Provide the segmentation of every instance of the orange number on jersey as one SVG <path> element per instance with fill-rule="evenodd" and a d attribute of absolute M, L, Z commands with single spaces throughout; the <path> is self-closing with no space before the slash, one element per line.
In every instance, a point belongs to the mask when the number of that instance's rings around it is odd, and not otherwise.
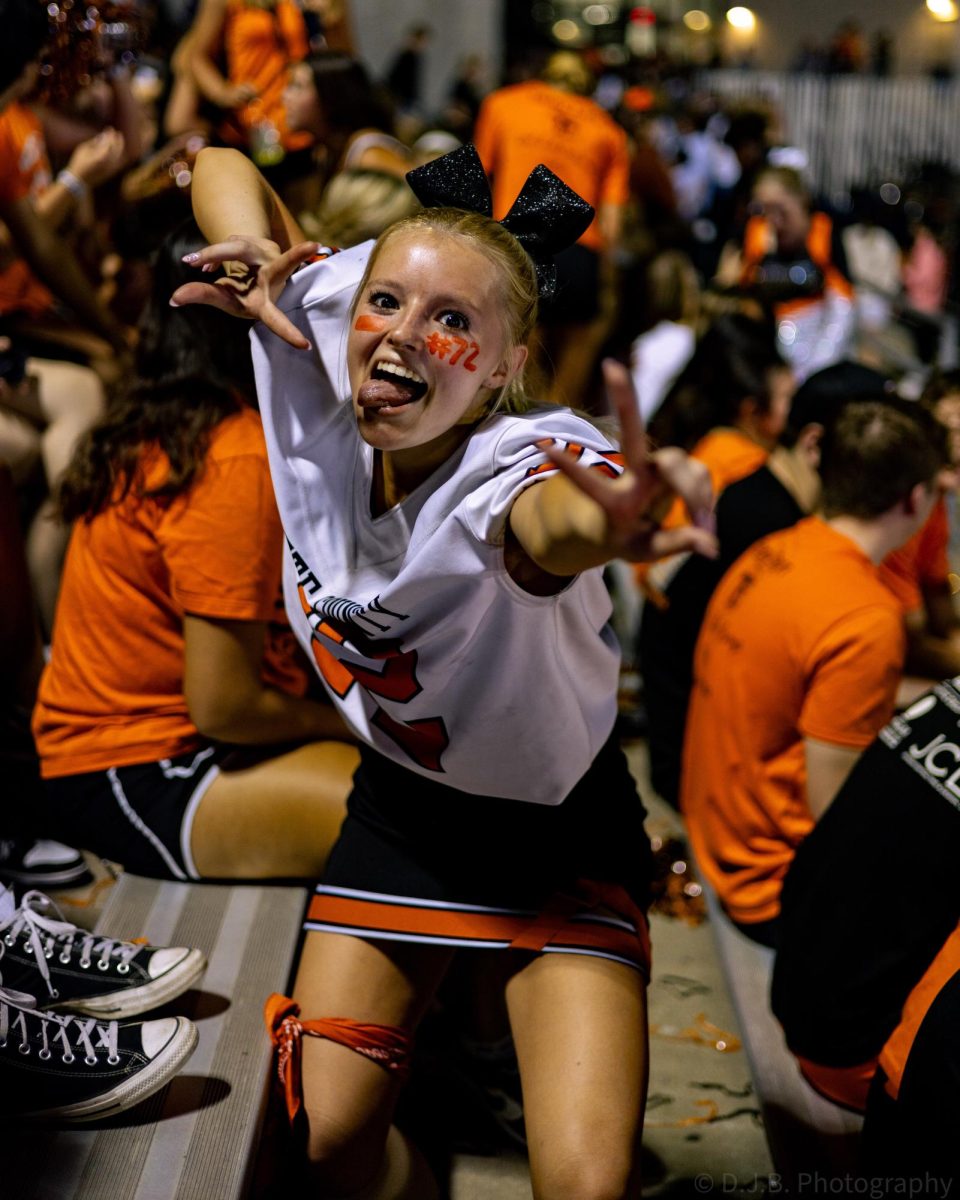
<path fill-rule="evenodd" d="M 423 690 L 416 676 L 418 656 L 416 651 L 391 651 L 384 655 L 385 663 L 382 673 L 357 664 L 347 663 L 337 658 L 317 636 L 319 632 L 341 645 L 345 637 L 324 620 L 311 638 L 311 649 L 321 675 L 332 692 L 341 699 L 345 698 L 356 682 L 369 693 L 399 703 L 407 703 Z M 376 705 L 372 722 L 403 749 L 414 762 L 431 771 L 442 772 L 441 756 L 450 742 L 442 718 L 425 718 L 406 723 L 396 720 Z M 313 610 L 301 586 L 300 599 L 305 613 L 310 614 Z"/>

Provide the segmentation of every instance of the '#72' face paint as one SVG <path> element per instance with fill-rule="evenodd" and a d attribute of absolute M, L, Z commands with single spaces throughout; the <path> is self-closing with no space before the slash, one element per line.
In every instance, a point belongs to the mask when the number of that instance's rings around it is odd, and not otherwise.
<path fill-rule="evenodd" d="M 430 354 L 438 357 L 449 365 L 454 366 L 459 363 L 467 370 L 473 372 L 477 369 L 475 362 L 477 356 L 480 352 L 480 347 L 478 343 L 453 334 L 445 335 L 434 332 L 429 335 L 425 342 L 426 348 Z M 470 351 L 466 358 L 461 358 L 468 349 Z"/>

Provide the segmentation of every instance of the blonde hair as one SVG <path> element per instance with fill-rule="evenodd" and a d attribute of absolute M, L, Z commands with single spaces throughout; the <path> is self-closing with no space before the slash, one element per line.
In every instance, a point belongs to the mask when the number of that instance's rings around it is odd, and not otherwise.
<path fill-rule="evenodd" d="M 765 182 L 769 181 L 778 185 L 789 194 L 802 203 L 808 211 L 812 203 L 812 198 L 810 190 L 801 173 L 793 167 L 772 165 L 763 167 L 758 174 L 754 186 L 754 191 Z"/>
<path fill-rule="evenodd" d="M 503 225 L 478 213 L 451 208 L 430 208 L 396 222 L 381 234 L 375 243 L 352 305 L 351 314 L 355 311 L 367 284 L 378 255 L 393 238 L 403 233 L 425 231 L 460 240 L 487 258 L 497 269 L 502 301 L 497 310 L 509 349 L 526 347 L 536 324 L 538 309 L 538 285 L 533 262 L 521 245 Z M 506 386 L 494 392 L 486 413 L 501 412 L 521 413 L 532 407 L 524 388 L 524 371 L 522 367 Z"/>
<path fill-rule="evenodd" d="M 364 169 L 347 169 L 333 176 L 325 188 L 315 212 L 300 214 L 300 223 L 309 237 L 326 245 L 345 249 L 377 236 L 390 225 L 419 209 L 418 201 L 404 180 L 381 171 Z"/>
<path fill-rule="evenodd" d="M 553 86 L 575 94 L 585 96 L 592 92 L 594 85 L 593 73 L 580 55 L 571 51 L 561 50 L 553 53 L 548 60 L 540 78 Z"/>

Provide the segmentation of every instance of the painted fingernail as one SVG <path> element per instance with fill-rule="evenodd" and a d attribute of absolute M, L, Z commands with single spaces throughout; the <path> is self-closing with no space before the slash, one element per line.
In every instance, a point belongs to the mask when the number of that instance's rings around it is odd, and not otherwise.
<path fill-rule="evenodd" d="M 207 263 L 201 267 L 201 272 L 206 273 L 212 272 L 215 268 L 215 264 Z"/>
<path fill-rule="evenodd" d="M 192 252 L 183 256 L 182 261 L 186 263 L 192 263 L 197 261 L 200 257 L 200 252 Z"/>
<path fill-rule="evenodd" d="M 180 303 L 175 300 L 172 297 L 169 301 L 169 306 L 176 308 L 181 307 Z"/>

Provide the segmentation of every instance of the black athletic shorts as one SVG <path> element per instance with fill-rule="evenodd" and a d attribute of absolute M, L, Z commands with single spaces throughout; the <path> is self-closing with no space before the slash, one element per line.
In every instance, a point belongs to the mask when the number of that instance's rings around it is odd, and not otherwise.
<path fill-rule="evenodd" d="M 128 871 L 150 877 L 185 881 L 199 879 L 190 848 L 192 825 L 195 812 L 206 791 L 219 774 L 220 764 L 230 749 L 208 745 L 198 750 L 158 761 L 45 780 L 44 785 L 48 817 L 45 834 L 69 845 L 76 845 L 122 865 Z"/>

